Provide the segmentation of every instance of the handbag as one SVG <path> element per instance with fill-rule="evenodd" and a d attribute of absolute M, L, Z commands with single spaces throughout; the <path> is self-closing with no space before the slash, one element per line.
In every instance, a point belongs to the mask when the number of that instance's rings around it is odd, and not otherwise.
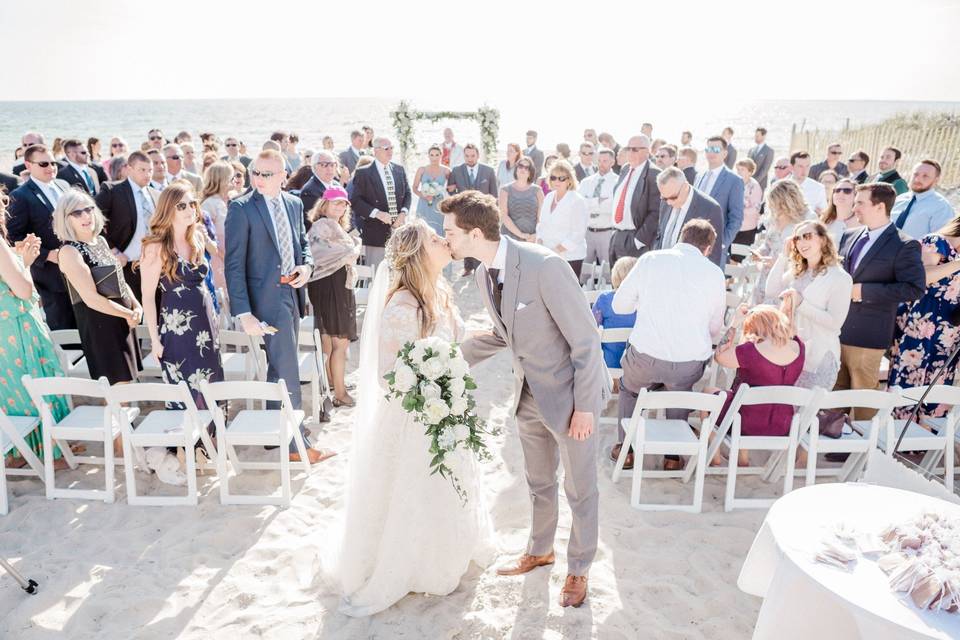
<path fill-rule="evenodd" d="M 120 281 L 119 268 L 117 265 L 103 265 L 90 267 L 90 271 L 98 294 L 106 298 L 114 300 L 123 300 L 123 292 Z M 67 279 L 67 286 L 71 304 L 76 304 L 82 301 L 81 297 Z"/>
<path fill-rule="evenodd" d="M 819 424 L 819 433 L 824 436 L 834 439 L 839 439 L 842 435 L 844 426 L 850 421 L 848 415 L 841 410 L 837 409 L 826 409 L 818 412 L 817 417 Z"/>

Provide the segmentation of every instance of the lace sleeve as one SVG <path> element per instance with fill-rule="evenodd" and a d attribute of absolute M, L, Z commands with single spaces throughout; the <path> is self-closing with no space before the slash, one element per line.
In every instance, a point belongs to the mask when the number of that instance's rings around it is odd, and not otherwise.
<path fill-rule="evenodd" d="M 382 376 L 393 367 L 398 352 L 405 343 L 419 339 L 419 327 L 418 308 L 413 298 L 401 291 L 396 293 L 387 304 L 384 309 L 381 320 L 381 329 L 379 341 L 379 372 L 378 377 L 383 385 Z"/>

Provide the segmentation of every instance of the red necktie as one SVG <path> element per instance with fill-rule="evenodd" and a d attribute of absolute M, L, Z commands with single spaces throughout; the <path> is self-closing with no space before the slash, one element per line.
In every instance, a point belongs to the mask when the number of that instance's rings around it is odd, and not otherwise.
<path fill-rule="evenodd" d="M 626 195 L 632 175 L 636 167 L 632 167 L 623 185 L 623 188 L 619 199 L 617 205 L 614 218 L 614 222 L 617 224 L 621 223 L 623 219 Z"/>

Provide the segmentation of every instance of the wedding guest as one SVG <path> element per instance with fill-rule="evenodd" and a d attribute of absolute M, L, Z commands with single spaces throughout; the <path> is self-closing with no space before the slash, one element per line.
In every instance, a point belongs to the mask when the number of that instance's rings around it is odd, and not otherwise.
<path fill-rule="evenodd" d="M 141 367 L 139 345 L 134 332 L 143 315 L 143 311 L 125 281 L 118 259 L 111 251 L 106 239 L 100 235 L 105 223 L 104 217 L 90 196 L 80 191 L 70 190 L 60 198 L 53 213 L 53 227 L 57 236 L 63 243 L 60 253 L 59 267 L 67 284 L 82 348 L 91 378 L 96 379 L 104 375 L 111 384 L 136 381 Z"/>
<path fill-rule="evenodd" d="M 174 143 L 178 144 L 178 145 L 183 143 L 192 141 L 192 135 L 187 131 L 181 131 L 174 137 Z"/>
<path fill-rule="evenodd" d="M 271 135 L 268 141 L 266 141 L 262 147 L 262 150 L 269 150 L 267 149 L 277 150 L 283 158 L 284 162 L 284 171 L 289 176 L 295 169 L 291 164 L 287 152 L 289 145 L 289 135 L 283 131 L 274 131 Z"/>
<path fill-rule="evenodd" d="M 595 148 L 601 146 L 597 136 L 596 130 L 591 128 L 584 129 L 583 139 L 585 142 L 589 142 L 594 145 Z"/>
<path fill-rule="evenodd" d="M 754 161 L 756 165 L 756 169 L 753 177 L 756 179 L 762 190 L 766 191 L 768 177 L 774 158 L 774 150 L 766 143 L 767 129 L 763 127 L 758 127 L 755 132 L 754 138 L 755 146 L 750 149 L 748 153 L 748 158 Z"/>
<path fill-rule="evenodd" d="M 809 170 L 809 177 L 813 180 L 819 181 L 820 176 L 824 171 L 831 170 L 839 177 L 845 177 L 849 175 L 848 167 L 841 161 L 842 155 L 842 145 L 839 143 L 833 143 L 828 146 L 826 158 L 822 161 L 811 166 Z"/>
<path fill-rule="evenodd" d="M 789 157 L 779 157 L 774 162 L 774 177 L 770 184 L 772 184 L 785 179 L 792 175 L 792 171 Z"/>
<path fill-rule="evenodd" d="M 148 131 L 148 143 L 151 148 L 158 150 L 160 150 L 166 142 L 166 140 L 161 130 L 155 128 Z"/>
<path fill-rule="evenodd" d="M 161 194 L 156 211 L 151 220 L 149 235 L 144 239 L 141 264 L 145 323 L 149 331 L 154 354 L 159 361 L 164 381 L 170 384 L 186 381 L 199 408 L 207 408 L 199 387 L 201 381 L 215 382 L 224 380 L 218 340 L 219 323 L 210 292 L 205 283 L 209 267 L 204 256 L 205 236 L 200 221 L 200 208 L 188 183 L 179 181 L 173 183 Z M 160 291 L 160 308 L 155 307 L 158 287 Z"/>
<path fill-rule="evenodd" d="M 612 150 L 614 153 L 615 163 L 613 168 L 614 172 L 619 175 L 621 168 L 621 164 L 619 161 L 619 155 L 621 151 L 621 147 L 610 133 L 606 132 L 602 132 L 598 136 L 599 145 Z"/>
<path fill-rule="evenodd" d="M 828 206 L 820 216 L 820 222 L 827 228 L 835 247 L 839 246 L 843 234 L 847 231 L 861 226 L 853 212 L 854 195 L 856 190 L 856 184 L 852 178 L 843 178 L 834 186 Z"/>
<path fill-rule="evenodd" d="M 163 147 L 163 151 L 167 169 L 166 181 L 168 185 L 176 180 L 185 180 L 191 184 L 195 195 L 200 195 L 203 191 L 203 185 L 202 180 L 199 176 L 184 169 L 184 155 L 181 147 L 176 144 L 168 144 Z"/>
<path fill-rule="evenodd" d="M 855 184 L 865 184 L 868 178 L 867 168 L 869 164 L 869 156 L 864 150 L 859 150 L 850 155 L 847 162 L 849 173 L 849 177 L 853 180 Z"/>
<path fill-rule="evenodd" d="M 331 187 L 325 191 L 311 212 L 312 224 L 307 236 L 314 265 L 308 292 L 314 312 L 314 326 L 320 330 L 327 375 L 334 388 L 334 406 L 352 406 L 356 403 L 346 390 L 345 375 L 349 343 L 357 338 L 356 307 L 354 292 L 356 273 L 354 267 L 360 254 L 360 245 L 347 232 L 350 222 L 349 201 L 345 190 L 339 187 Z M 434 146 L 438 159 L 441 154 L 440 147 Z"/>
<path fill-rule="evenodd" d="M 442 236 L 443 215 L 439 209 L 439 204 L 446 193 L 448 178 L 450 174 L 450 169 L 440 163 L 444 152 L 439 145 L 432 145 L 428 150 L 428 156 L 429 164 L 418 169 L 415 175 L 412 188 L 413 193 L 418 197 L 417 217 L 423 219 L 437 234 Z"/>
<path fill-rule="evenodd" d="M 330 151 L 322 150 L 314 154 L 312 162 L 312 169 L 308 168 L 309 180 L 305 183 L 300 191 L 299 196 L 303 203 L 305 213 L 309 218 L 309 213 L 322 196 L 326 189 L 336 186 L 340 186 L 338 175 L 339 164 L 337 158 Z M 309 219 L 304 222 L 308 231 L 312 223 Z"/>
<path fill-rule="evenodd" d="M 810 161 L 810 153 L 800 150 L 790 155 L 791 177 L 794 182 L 799 185 L 805 199 L 816 214 L 820 214 L 827 205 L 826 192 L 822 184 L 809 177 Z"/>
<path fill-rule="evenodd" d="M 657 177 L 657 185 L 661 200 L 657 237 L 653 249 L 672 249 L 679 241 L 680 234 L 686 222 L 695 219 L 706 219 L 713 227 L 719 237 L 724 231 L 723 212 L 718 203 L 707 195 L 687 183 L 681 171 L 674 166 L 661 172 Z M 720 243 L 714 243 L 711 252 L 707 257 L 721 269 L 726 260 Z"/>
<path fill-rule="evenodd" d="M 207 170 L 212 164 L 218 161 L 218 154 L 214 152 L 208 152 L 210 151 L 204 153 L 202 161 L 202 169 L 201 174 Z"/>
<path fill-rule="evenodd" d="M 676 166 L 682 170 L 688 183 L 692 185 L 696 182 L 696 166 L 698 155 L 695 149 L 689 146 L 679 149 L 677 159 Z"/>
<path fill-rule="evenodd" d="M 914 167 L 910 182 L 910 190 L 898 196 L 891 212 L 891 219 L 897 227 L 912 238 L 920 239 L 929 234 L 936 232 L 952 220 L 954 215 L 953 208 L 948 200 L 936 191 L 941 175 L 941 165 L 936 160 L 925 159 Z"/>
<path fill-rule="evenodd" d="M 840 366 L 840 332 L 849 311 L 853 282 L 850 276 L 841 266 L 835 244 L 826 227 L 818 221 L 804 221 L 797 225 L 771 270 L 765 284 L 768 297 L 781 299 L 788 314 L 796 324 L 797 334 L 807 348 L 803 371 L 796 383 L 800 387 L 833 389 Z"/>
<path fill-rule="evenodd" d="M 204 168 L 197 165 L 196 151 L 192 143 L 183 143 L 181 147 L 183 153 L 182 166 L 184 172 L 198 176 L 202 176 Z M 210 149 L 204 148 L 204 154 L 213 152 L 216 159 L 215 145 L 209 145 Z"/>
<path fill-rule="evenodd" d="M 121 137 L 115 136 L 111 138 L 110 149 L 110 158 L 121 155 L 125 155 L 129 152 L 127 142 Z"/>
<path fill-rule="evenodd" d="M 595 163 L 596 157 L 596 149 L 592 143 L 586 142 L 582 142 L 579 148 L 579 160 L 574 166 L 574 170 L 578 181 L 582 182 L 586 178 L 596 172 L 596 167 Z"/>
<path fill-rule="evenodd" d="M 30 147 L 36 145 L 45 145 L 42 134 L 35 132 L 25 132 L 21 138 L 21 145 L 18 150 L 23 154 L 19 157 L 25 161 L 13 166 L 11 170 L 12 174 L 18 178 L 22 177 L 23 172 L 27 170 L 25 158 L 26 150 Z"/>
<path fill-rule="evenodd" d="M 352 176 L 357 167 L 357 163 L 363 154 L 364 150 L 363 142 L 364 138 L 363 133 L 357 130 L 353 130 L 350 134 L 350 146 L 340 153 L 338 157 L 340 162 L 349 172 Z"/>
<path fill-rule="evenodd" d="M 571 150 L 569 145 L 561 142 L 556 145 L 556 153 L 558 158 L 566 161 L 570 163 L 571 154 Z"/>
<path fill-rule="evenodd" d="M 0 172 L 0 194 L 8 194 L 10 193 L 19 186 L 19 180 L 16 176 L 2 172 Z"/>
<path fill-rule="evenodd" d="M 514 179 L 514 170 L 519 160 L 523 155 L 519 144 L 515 143 L 507 143 L 506 159 L 501 161 L 498 166 L 497 173 L 497 177 L 498 183 L 501 189 L 511 183 Z"/>
<path fill-rule="evenodd" d="M 658 149 L 654 156 L 657 167 L 662 170 L 677 164 L 677 148 L 674 146 L 669 144 L 665 144 Z"/>
<path fill-rule="evenodd" d="M 776 300 L 765 293 L 765 282 L 772 266 L 783 251 L 787 239 L 791 237 L 796 226 L 803 221 L 813 217 L 799 187 L 791 180 L 782 180 L 777 182 L 768 190 L 766 204 L 768 211 L 768 221 L 763 239 L 751 258 L 761 264 L 760 278 L 754 291 L 754 302 L 758 304 L 762 302 L 772 303 Z"/>
<path fill-rule="evenodd" d="M 99 138 L 93 137 L 89 137 L 86 142 L 86 146 L 88 153 L 88 159 L 90 168 L 96 173 L 99 184 L 107 182 L 109 178 L 103 166 L 103 161 L 101 149 L 101 142 Z"/>
<path fill-rule="evenodd" d="M 598 153 L 598 171 L 580 183 L 579 191 L 585 200 L 589 217 L 586 239 L 587 248 L 584 263 L 605 264 L 603 277 L 609 277 L 609 249 L 613 232 L 612 217 L 613 196 L 619 176 L 612 170 L 615 161 L 613 151 L 602 147 Z"/>
<path fill-rule="evenodd" d="M 879 173 L 867 182 L 879 182 L 891 184 L 894 188 L 898 196 L 910 190 L 906 181 L 898 172 L 897 166 L 902 156 L 902 152 L 897 147 L 887 147 L 881 153 L 878 163 Z"/>
<path fill-rule="evenodd" d="M 299 138 L 296 133 L 290 132 L 286 138 L 286 145 L 281 143 L 286 160 L 291 172 L 294 172 L 302 166 L 303 162 L 296 147 L 299 142 Z"/>
<path fill-rule="evenodd" d="M 146 152 L 150 160 L 152 171 L 150 181 L 150 187 L 159 192 L 162 192 L 168 184 L 167 177 L 167 166 L 164 154 L 159 150 L 151 148 Z"/>
<path fill-rule="evenodd" d="M 59 358 L 39 310 L 39 298 L 30 273 L 30 267 L 40 254 L 41 240 L 31 233 L 14 247 L 8 243 L 5 229 L 7 197 L 0 193 L 0 344 L 4 345 L 0 353 L 0 382 L 3 386 L 3 412 L 10 416 L 37 416 L 37 409 L 22 383 L 22 376 L 43 377 L 63 376 Z M 43 459 L 42 426 L 38 427 L 23 437 L 35 455 Z M 51 403 L 54 420 L 58 421 L 68 414 L 70 409 L 62 396 L 54 396 Z M 23 454 L 15 449 L 5 464 L 7 468 L 24 466 Z M 54 447 L 53 455 L 57 468 L 62 468 L 60 448 Z"/>
<path fill-rule="evenodd" d="M 739 160 L 735 165 L 736 172 L 744 183 L 743 204 L 743 220 L 740 230 L 734 238 L 732 243 L 752 246 L 756 237 L 760 213 L 760 207 L 763 200 L 763 191 L 758 182 L 754 177 L 756 170 L 756 164 L 750 157 Z"/>
<path fill-rule="evenodd" d="M 55 137 L 51 146 L 50 150 L 52 154 L 55 161 L 60 162 L 64 160 L 65 156 L 63 146 L 64 138 L 60 137 Z"/>
<path fill-rule="evenodd" d="M 533 162 L 529 157 L 521 156 L 514 167 L 513 179 L 508 185 L 501 188 L 499 196 L 499 206 L 502 233 L 516 240 L 536 242 L 536 228 L 544 196 L 542 190 L 531 182 L 535 172 Z"/>
<path fill-rule="evenodd" d="M 558 160 L 558 156 L 554 154 L 550 154 L 545 157 L 542 169 L 539 173 L 540 177 L 536 182 L 545 196 L 550 190 L 549 182 L 547 177 L 552 166 Z"/>
<path fill-rule="evenodd" d="M 63 144 L 66 160 L 58 170 L 57 177 L 72 186 L 80 189 L 94 197 L 98 191 L 100 182 L 96 174 L 89 165 L 89 152 L 79 139 L 66 139 Z"/>
<path fill-rule="evenodd" d="M 618 182 L 613 198 L 613 221 L 614 233 L 611 239 L 609 263 L 614 264 L 621 256 L 638 256 L 653 247 L 656 238 L 659 219 L 660 195 L 656 185 L 656 179 L 659 171 L 649 160 L 650 141 L 645 135 L 632 136 L 623 150 L 627 153 L 626 163 L 620 172 Z"/>
<path fill-rule="evenodd" d="M 287 191 L 299 197 L 302 188 L 313 175 L 312 167 L 305 165 L 293 172 L 284 183 L 283 190 Z"/>
<path fill-rule="evenodd" d="M 231 161 L 229 163 L 234 170 L 233 181 L 233 186 L 234 194 L 230 197 L 235 197 L 243 192 L 248 185 L 249 178 L 246 167 L 240 161 Z"/>
<path fill-rule="evenodd" d="M 453 167 L 447 177 L 447 191 L 452 194 L 461 193 L 467 190 L 476 190 L 482 193 L 497 197 L 499 192 L 495 170 L 488 165 L 479 162 L 479 150 L 473 143 L 469 143 L 463 147 L 464 162 L 457 166 Z M 480 263 L 475 258 L 465 257 L 462 276 L 469 276 Z M 442 228 L 442 217 L 440 223 Z"/>
<path fill-rule="evenodd" d="M 838 174 L 832 170 L 829 169 L 821 172 L 818 178 L 818 182 L 823 185 L 827 202 L 829 203 L 831 199 L 832 191 L 839 179 Z"/>
<path fill-rule="evenodd" d="M 364 148 L 368 149 L 371 154 L 374 147 L 374 132 L 373 128 L 367 125 L 360 127 L 364 137 Z"/>
<path fill-rule="evenodd" d="M 718 421 L 722 420 L 740 386 L 745 383 L 752 387 L 769 386 L 794 386 L 803 371 L 805 360 L 805 344 L 792 333 L 787 317 L 778 309 L 769 305 L 759 305 L 748 311 L 745 304 L 737 310 L 733 324 L 718 348 L 714 357 L 718 365 L 737 371 L 732 390 L 725 392 L 726 399 Z M 762 404 L 740 407 L 741 435 L 781 437 L 789 434 L 794 412 L 793 406 L 781 404 Z M 738 453 L 738 466 L 749 466 L 749 451 L 741 449 Z M 736 344 L 736 336 L 742 324 L 743 330 L 742 342 Z M 717 465 L 722 464 L 718 454 L 710 464 Z"/>
<path fill-rule="evenodd" d="M 598 327 L 610 329 L 619 328 L 633 328 L 636 323 L 637 312 L 623 314 L 615 313 L 612 307 L 614 295 L 624 280 L 637 262 L 636 258 L 627 256 L 619 259 L 611 271 L 611 280 L 612 290 L 601 293 L 593 304 L 592 309 Z M 619 369 L 621 365 L 621 360 L 627 346 L 627 342 L 607 342 L 601 344 L 605 365 L 610 369 Z"/>
<path fill-rule="evenodd" d="M 661 387 L 671 391 L 689 391 L 701 377 L 722 329 L 726 305 L 725 277 L 722 270 L 707 258 L 718 239 L 714 228 L 707 220 L 695 219 L 686 223 L 681 231 L 679 243 L 670 249 L 648 252 L 641 256 L 615 293 L 611 307 L 615 314 L 637 313 L 643 305 L 643 313 L 639 313 L 621 362 L 622 374 L 618 406 L 618 442 L 610 453 L 612 460 L 618 460 L 625 434 L 622 425 L 632 416 L 640 389 Z M 681 410 L 667 410 L 667 419 L 685 419 L 687 412 Z M 669 469 L 680 468 L 680 459 L 670 459 L 663 465 Z M 634 468 L 633 451 L 626 455 L 625 469 Z"/>
<path fill-rule="evenodd" d="M 393 229 L 404 224 L 411 202 L 411 194 L 403 167 L 392 162 L 393 152 L 393 143 L 388 137 L 378 137 L 375 142 L 373 154 L 376 160 L 369 166 L 354 172 L 351 206 L 356 213 L 358 224 L 365 249 L 366 263 L 375 269 L 383 259 L 385 244 Z"/>
<path fill-rule="evenodd" d="M 734 132 L 731 127 L 725 127 L 720 135 L 726 143 L 726 148 L 727 154 L 724 162 L 728 169 L 733 170 L 737 160 L 738 151 L 732 143 Z"/>
<path fill-rule="evenodd" d="M 886 183 L 869 183 L 857 187 L 854 205 L 855 214 L 864 227 L 844 233 L 840 251 L 844 266 L 853 279 L 850 310 L 841 332 L 841 365 L 836 389 L 877 389 L 882 356 L 892 343 L 898 305 L 919 299 L 925 291 L 925 275 L 919 242 L 908 236 L 891 223 L 890 214 L 896 195 L 894 188 Z M 870 419 L 875 412 L 856 408 L 857 419 Z"/>
<path fill-rule="evenodd" d="M 457 167 L 465 162 L 465 148 L 457 143 L 454 139 L 454 132 L 450 127 L 444 129 L 443 133 L 444 141 L 442 145 L 442 151 L 441 164 L 449 168 Z"/>
<path fill-rule="evenodd" d="M 357 161 L 356 170 L 361 169 L 374 163 L 374 158 L 370 155 L 364 155 Z M 350 176 L 352 177 L 346 185 L 346 189 L 351 199 L 353 198 L 354 176 Z M 353 224 L 352 223 L 353 228 L 358 229 L 360 225 L 357 221 L 355 209 L 352 214 Z"/>
<path fill-rule="evenodd" d="M 641 134 L 647 136 L 648 138 L 652 138 L 653 132 L 653 127 L 652 123 L 646 122 L 641 124 L 641 128 L 640 130 Z"/>
<path fill-rule="evenodd" d="M 323 150 L 333 153 L 335 149 L 335 145 L 334 140 L 331 136 L 327 135 L 322 138 L 322 146 Z"/>
<path fill-rule="evenodd" d="M 956 326 L 954 317 L 960 301 L 960 217 L 954 217 L 944 227 L 920 240 L 925 276 L 926 290 L 918 300 L 899 305 L 888 381 L 888 385 L 904 388 L 926 386 L 932 383 L 934 374 L 941 369 L 960 342 L 960 331 Z M 951 405 L 926 403 L 921 410 L 921 416 L 942 417 L 951 409 Z M 956 374 L 956 365 L 945 370 L 938 384 L 953 385 Z M 896 408 L 895 415 L 900 419 L 906 418 L 913 410 L 912 406 Z"/>
<path fill-rule="evenodd" d="M 105 184 L 96 199 L 98 207 L 105 219 L 106 227 L 104 234 L 108 244 L 122 267 L 125 280 L 137 300 L 141 300 L 140 270 L 134 270 L 134 264 L 141 258 L 142 240 L 149 232 L 149 223 L 161 194 L 150 186 L 152 171 L 151 161 L 144 152 L 134 151 L 128 157 L 128 175 L 124 181 Z M 160 155 L 155 149 L 154 154 Z"/>
<path fill-rule="evenodd" d="M 224 141 L 224 147 L 227 153 L 220 158 L 223 160 L 229 162 L 238 162 L 242 164 L 245 170 L 249 166 L 251 159 L 247 156 L 240 153 L 240 141 L 235 137 L 226 137 Z"/>
<path fill-rule="evenodd" d="M 223 260 L 225 255 L 225 225 L 229 201 L 236 188 L 235 177 L 236 173 L 233 167 L 226 162 L 217 161 L 208 168 L 204 175 L 204 189 L 200 207 L 201 213 L 208 217 L 211 222 L 214 232 L 211 239 L 216 243 L 217 249 L 215 253 L 211 255 L 211 266 L 213 273 L 213 281 L 216 288 L 226 289 Z"/>
<path fill-rule="evenodd" d="M 538 135 L 535 130 L 528 130 L 526 133 L 526 147 L 523 153 L 532 160 L 537 172 L 534 178 L 539 178 L 545 169 L 545 159 L 543 153 L 536 145 Z"/>
<path fill-rule="evenodd" d="M 121 181 L 127 179 L 128 169 L 128 160 L 126 155 L 118 155 L 107 159 L 104 164 L 106 170 L 108 175 L 108 182 Z"/>
<path fill-rule="evenodd" d="M 723 255 L 725 255 L 730 245 L 741 228 L 743 220 L 744 192 L 744 181 L 724 164 L 727 156 L 726 140 L 721 136 L 712 136 L 706 141 L 705 154 L 708 166 L 707 170 L 698 175 L 696 186 L 699 191 L 708 195 L 720 205 L 723 213 L 724 229 L 721 238 Z"/>
<path fill-rule="evenodd" d="M 650 152 L 651 156 L 656 157 L 657 154 L 660 148 L 667 144 L 666 140 L 659 138 L 651 141 Z"/>
<path fill-rule="evenodd" d="M 578 183 L 573 169 L 567 160 L 559 159 L 553 165 L 547 177 L 553 190 L 545 196 L 540 211 L 536 231 L 537 241 L 565 259 L 579 279 L 586 250 L 586 233 L 589 217 L 585 200 L 577 191 Z"/>
<path fill-rule="evenodd" d="M 692 131 L 681 131 L 681 137 L 680 142 L 681 146 L 690 146 L 692 142 L 693 136 Z"/>
<path fill-rule="evenodd" d="M 44 145 L 32 145 L 27 147 L 24 156 L 24 164 L 30 176 L 22 184 L 11 192 L 8 213 L 7 231 L 10 242 L 17 243 L 32 233 L 41 239 L 41 248 L 39 256 L 31 265 L 31 274 L 41 300 L 47 324 L 51 330 L 73 329 L 77 327 L 71 303 L 58 267 L 61 242 L 54 230 L 52 214 L 58 201 L 72 191 L 65 181 L 57 179 L 58 166 Z"/>

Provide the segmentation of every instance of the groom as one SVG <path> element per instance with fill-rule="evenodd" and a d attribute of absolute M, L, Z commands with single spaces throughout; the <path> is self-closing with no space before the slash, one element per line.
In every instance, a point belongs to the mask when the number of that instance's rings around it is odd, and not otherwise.
<path fill-rule="evenodd" d="M 554 562 L 553 544 L 558 520 L 558 465 L 562 459 L 565 473 L 564 489 L 574 517 L 567 551 L 568 573 L 560 598 L 561 606 L 580 606 L 586 598 L 588 572 L 596 551 L 598 534 L 598 495 L 596 461 L 596 438 L 591 438 L 608 390 L 597 328 L 573 271 L 562 257 L 537 245 L 517 242 L 500 235 L 500 215 L 495 197 L 471 190 L 444 199 L 440 206 L 444 215 L 444 231 L 454 258 L 474 257 L 481 262 L 475 276 L 486 307 L 494 321 L 494 331 L 465 340 L 461 350 L 471 366 L 508 347 L 513 351 L 516 384 L 514 408 L 525 462 L 526 476 L 533 508 L 532 526 L 526 552 L 514 565 L 498 569 L 499 575 L 519 575 Z"/>

